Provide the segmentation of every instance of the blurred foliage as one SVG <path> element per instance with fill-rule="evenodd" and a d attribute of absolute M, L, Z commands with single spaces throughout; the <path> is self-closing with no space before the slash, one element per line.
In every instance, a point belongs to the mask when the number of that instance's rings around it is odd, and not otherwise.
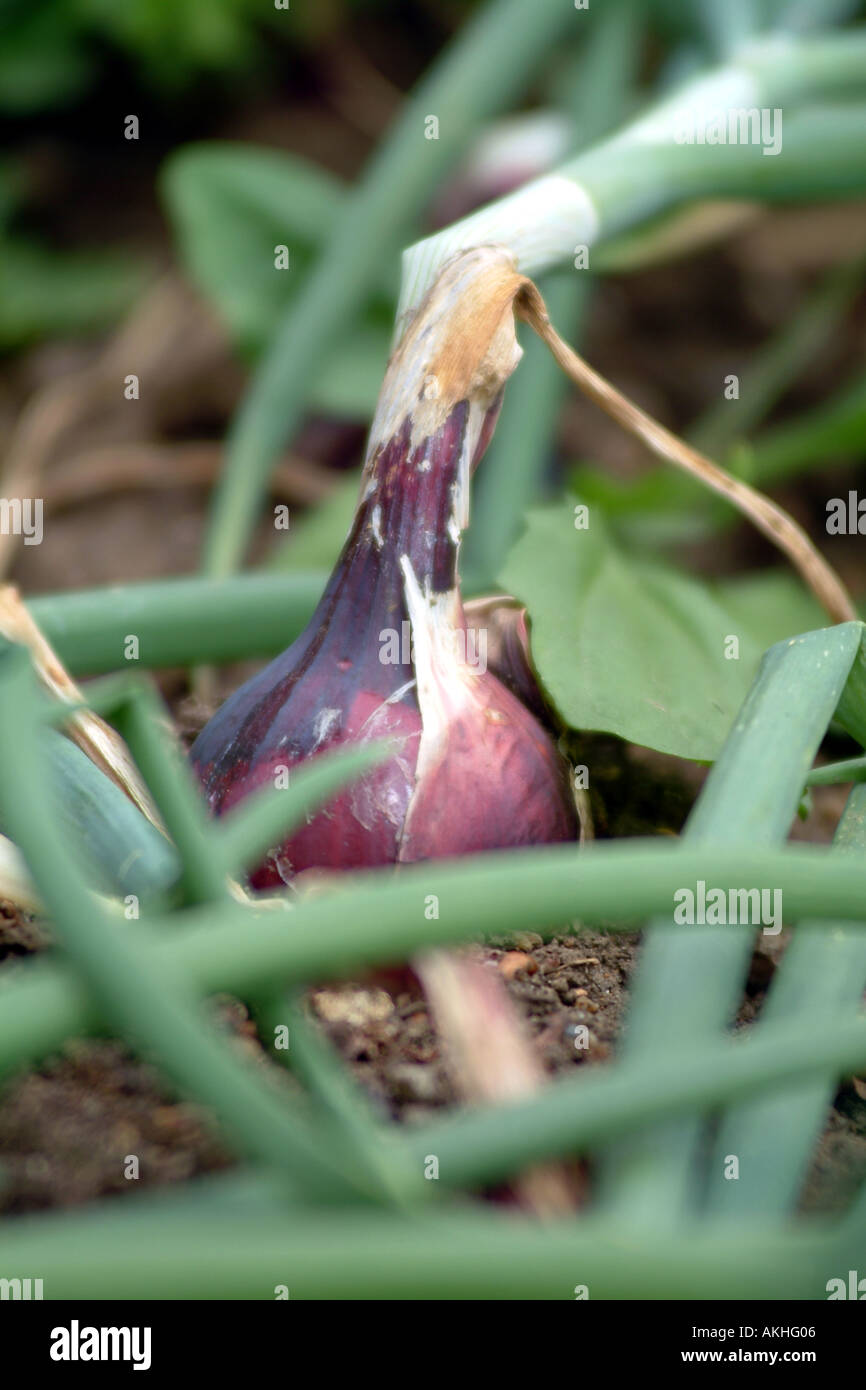
<path fill-rule="evenodd" d="M 0 110 L 17 115 L 27 115 L 67 105 L 88 90 L 120 54 L 128 61 L 140 80 L 153 91 L 171 94 L 200 74 L 227 75 L 246 71 L 266 60 L 265 26 L 281 26 L 297 43 L 316 34 L 335 20 L 335 7 L 300 5 L 284 11 L 254 0 L 111 0 L 41 0 L 35 7 L 30 0 L 1 0 L 0 15 Z"/>
<path fill-rule="evenodd" d="M 297 524 L 293 522 L 290 536 L 272 550 L 268 563 L 275 570 L 294 573 L 319 569 L 329 570 L 335 564 L 352 524 L 358 502 L 361 475 L 359 470 L 354 470 L 339 482 L 330 497 L 303 515 Z"/>
<path fill-rule="evenodd" d="M 134 259 L 118 252 L 76 252 L 63 254 L 22 240 L 6 237 L 0 232 L 0 350 L 11 350 L 51 336 L 93 331 L 111 326 L 127 311 L 143 288 L 146 280 L 146 269 Z"/>
<path fill-rule="evenodd" d="M 345 193 L 339 180 L 298 156 L 242 145 L 216 142 L 185 146 L 169 158 L 162 173 L 163 198 L 176 234 L 178 250 L 189 276 L 216 309 L 241 352 L 254 356 L 265 346 L 303 282 L 341 210 Z M 386 292 L 387 279 L 383 277 L 381 290 L 334 347 L 311 392 L 310 405 L 339 414 L 364 417 L 373 410 L 387 359 L 393 323 L 394 296 Z M 290 257 L 288 270 L 275 268 L 275 247 L 286 246 Z"/>
<path fill-rule="evenodd" d="M 136 258 L 118 251 L 83 251 L 59 252 L 14 231 L 13 219 L 27 192 L 27 182 L 22 165 L 12 160 L 0 161 L 0 351 L 16 350 L 32 341 L 67 333 L 96 330 L 113 325 L 129 308 L 145 284 L 146 269 Z"/>
<path fill-rule="evenodd" d="M 246 350 L 260 347 L 278 322 L 298 280 L 307 272 L 340 209 L 342 190 L 337 179 L 300 157 L 245 145 L 216 142 L 185 146 L 168 158 L 162 174 L 162 192 L 177 238 L 178 249 L 190 277 L 216 307 L 239 345 Z M 292 255 L 288 274 L 275 271 L 274 247 L 288 243 Z"/>

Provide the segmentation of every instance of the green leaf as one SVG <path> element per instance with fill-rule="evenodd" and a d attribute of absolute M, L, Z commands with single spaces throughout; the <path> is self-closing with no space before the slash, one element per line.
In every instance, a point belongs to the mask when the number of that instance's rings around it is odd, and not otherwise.
<path fill-rule="evenodd" d="M 866 684 L 862 662 L 863 623 L 849 622 L 779 642 L 764 655 L 757 678 L 706 781 L 684 829 L 682 843 L 706 851 L 711 846 L 730 845 L 745 856 L 756 847 L 783 843 L 794 817 L 804 779 L 842 696 L 853 707 L 860 706 Z M 671 1047 L 686 1049 L 723 1034 L 734 1015 L 745 983 L 754 936 L 733 932 L 730 925 L 707 922 L 685 936 L 670 914 L 673 903 L 647 929 L 638 970 L 630 984 L 630 1012 L 623 1053 L 642 1059 Z M 702 1123 L 696 1115 L 669 1126 L 629 1138 L 621 1149 L 610 1152 L 602 1183 L 619 1219 L 640 1220 L 651 1211 L 655 1220 L 673 1220 L 690 1204 L 695 1160 L 701 1144 Z M 706 1169 L 707 1181 L 716 1170 Z"/>
<path fill-rule="evenodd" d="M 71 740 L 48 730 L 45 736 L 45 746 L 57 795 L 58 816 L 71 843 L 89 863 L 93 880 L 101 891 L 118 896 L 133 894 L 144 896 L 166 888 L 178 878 L 179 868 L 176 851 L 118 787 Z"/>
<path fill-rule="evenodd" d="M 712 591 L 723 600 L 727 612 L 748 631 L 762 651 L 783 638 L 825 626 L 828 620 L 818 602 L 790 571 L 781 568 L 759 573 L 750 577 L 724 581 L 712 586 Z"/>
<path fill-rule="evenodd" d="M 836 1090 L 837 1074 L 831 1069 L 823 1075 L 802 1078 L 798 1086 L 740 1104 L 726 1114 L 715 1140 L 716 1161 L 710 1164 L 706 1202 L 711 1211 L 725 1216 L 777 1214 L 780 1220 L 793 1208 Z M 860 927 L 842 922 L 801 923 L 775 975 L 751 1037 L 760 1037 L 776 1022 L 796 1022 L 824 1010 L 834 1022 L 857 1016 L 866 977 L 866 935 Z M 866 846 L 866 786 L 854 787 L 833 841 L 836 852 L 862 855 Z M 743 1181 L 725 1181 L 724 1155 L 733 1153 L 740 1157 Z"/>
<path fill-rule="evenodd" d="M 820 610 L 792 577 L 774 572 L 754 579 L 712 584 L 687 576 L 666 565 L 620 549 L 612 539 L 597 508 L 591 511 L 588 530 L 575 530 L 574 503 L 570 500 L 530 512 L 525 534 L 511 552 L 499 581 L 527 605 L 533 624 L 533 653 L 541 677 L 561 715 L 576 728 L 608 731 L 661 751 L 698 760 L 714 760 L 754 677 L 763 650 L 775 641 L 821 624 Z M 739 657 L 725 657 L 730 637 L 738 638 Z"/>
<path fill-rule="evenodd" d="M 184 147 L 169 159 L 162 172 L 162 192 L 189 276 L 215 308 L 242 351 L 257 353 L 280 321 L 286 307 L 311 268 L 321 245 L 343 213 L 344 190 L 330 174 L 298 157 L 263 149 L 215 142 Z M 391 311 L 377 315 L 374 305 L 354 328 L 351 324 L 333 349 L 309 396 L 311 406 L 347 416 L 366 416 L 375 404 L 390 349 Z M 290 264 L 286 270 L 275 267 L 275 247 L 287 246 Z"/>
<path fill-rule="evenodd" d="M 73 674 L 98 674 L 123 669 L 123 636 L 133 631 L 140 638 L 140 669 L 270 657 L 284 649 L 305 627 L 321 596 L 328 577 L 327 569 L 279 575 L 255 570 L 229 581 L 209 581 L 192 576 L 133 585 L 120 585 L 34 599 L 31 611 L 62 661 Z"/>
<path fill-rule="evenodd" d="M 309 266 L 313 253 L 340 213 L 343 195 L 339 183 L 326 172 L 298 157 L 247 146 L 217 143 L 185 146 L 168 160 L 162 171 L 162 194 L 178 240 L 180 252 L 191 278 L 218 310 L 234 337 L 245 347 L 260 346 L 277 323 L 298 282 L 299 274 Z M 290 269 L 275 269 L 275 245 L 289 246 Z"/>

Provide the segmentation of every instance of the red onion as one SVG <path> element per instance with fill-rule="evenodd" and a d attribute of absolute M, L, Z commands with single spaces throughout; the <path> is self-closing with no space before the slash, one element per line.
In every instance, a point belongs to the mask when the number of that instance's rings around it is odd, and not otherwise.
<path fill-rule="evenodd" d="M 238 690 L 210 720 L 190 754 L 213 812 L 218 815 L 300 763 L 332 749 L 387 737 L 400 741 L 388 761 L 357 780 L 268 855 L 251 880 L 256 887 L 278 886 L 306 868 L 360 868 L 575 838 L 576 816 L 566 764 L 537 716 L 486 667 L 485 630 L 467 623 L 457 581 L 459 535 L 468 522 L 469 478 L 492 434 L 505 382 L 519 359 L 513 317 L 513 300 L 524 284 L 504 250 L 484 248 L 457 256 L 444 270 L 408 327 L 388 368 L 368 444 L 360 501 L 350 533 L 318 607 L 305 632 L 280 656 Z"/>

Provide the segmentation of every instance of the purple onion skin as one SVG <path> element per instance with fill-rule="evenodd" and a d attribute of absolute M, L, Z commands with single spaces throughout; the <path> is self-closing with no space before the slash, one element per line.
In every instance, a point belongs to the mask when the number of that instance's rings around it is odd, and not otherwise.
<path fill-rule="evenodd" d="M 455 659 L 434 659 L 423 688 L 412 661 L 381 661 L 384 631 L 403 633 L 411 617 L 405 575 L 407 564 L 428 601 L 445 600 L 451 629 L 467 629 L 456 579 L 461 494 L 492 433 L 501 400 L 501 390 L 473 426 L 469 400 L 458 400 L 431 436 L 413 441 L 411 416 L 369 454 L 362 498 L 350 533 L 321 600 L 306 630 L 286 651 L 244 685 L 217 712 L 197 738 L 190 755 L 213 815 L 220 816 L 261 786 L 273 785 L 279 768 L 289 769 L 338 747 L 387 738 L 400 740 L 394 756 L 356 781 L 269 854 L 250 879 L 256 889 L 278 888 L 306 869 L 347 870 L 576 838 L 577 824 L 566 765 L 540 721 L 490 671 L 470 672 Z M 412 629 L 417 641 L 419 620 L 417 605 Z"/>

